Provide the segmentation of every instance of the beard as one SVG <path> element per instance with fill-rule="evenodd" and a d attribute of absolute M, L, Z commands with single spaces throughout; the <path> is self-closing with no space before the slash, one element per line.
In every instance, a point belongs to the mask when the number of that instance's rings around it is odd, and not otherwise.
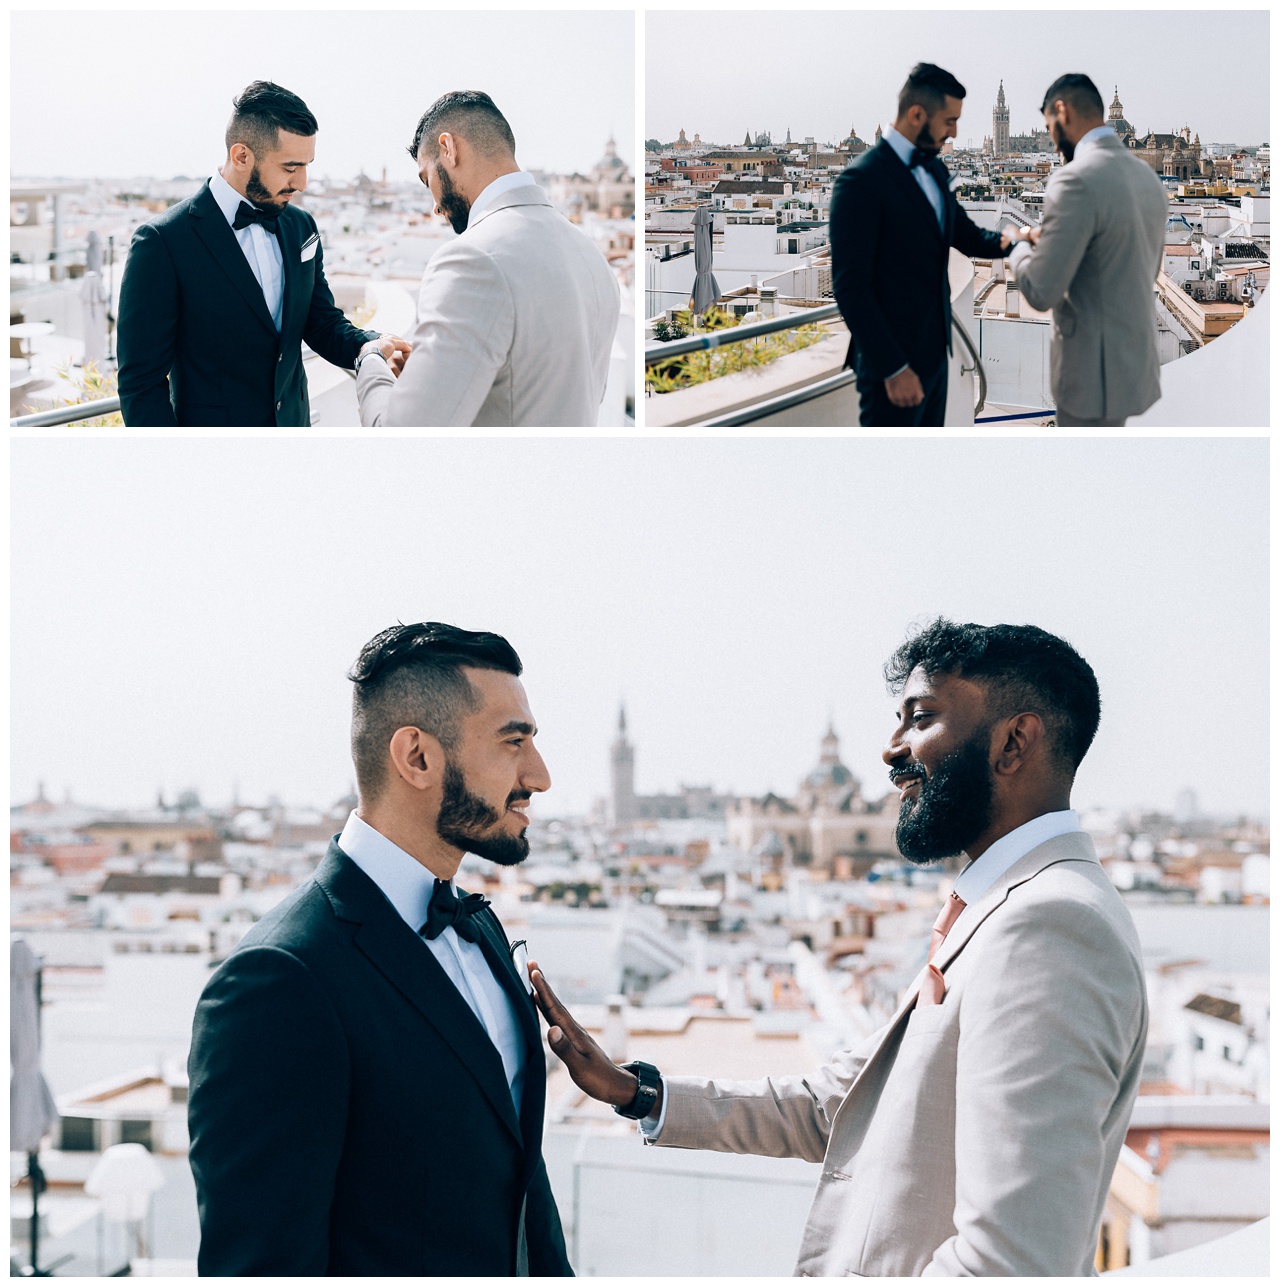
<path fill-rule="evenodd" d="M 941 146 L 932 134 L 927 121 L 922 125 L 914 145 L 925 152 L 935 155 L 940 154 Z"/>
<path fill-rule="evenodd" d="M 1070 163 L 1074 155 L 1074 145 L 1064 134 L 1059 123 L 1055 120 L 1050 122 L 1050 132 L 1055 146 L 1062 156 L 1064 163 Z"/>
<path fill-rule="evenodd" d="M 437 161 L 435 165 L 437 178 L 441 191 L 440 197 L 437 203 L 456 233 L 460 234 L 466 230 L 469 222 L 470 204 L 456 189 L 447 171 Z"/>
<path fill-rule="evenodd" d="M 994 786 L 988 758 L 990 729 L 981 729 L 959 748 L 942 758 L 933 773 L 923 779 L 916 798 L 902 801 L 895 837 L 899 851 L 913 863 L 924 864 L 948 858 L 961 852 L 986 831 L 990 824 L 994 805 Z"/>
<path fill-rule="evenodd" d="M 530 846 L 524 831 L 514 837 L 496 830 L 502 817 L 492 806 L 468 789 L 464 775 L 451 760 L 446 759 L 442 801 L 436 825 L 438 836 L 448 844 L 503 866 L 516 866 L 528 856 Z M 513 792 L 507 799 L 505 807 L 530 798 L 529 793 Z"/>
<path fill-rule="evenodd" d="M 255 205 L 267 207 L 277 211 L 283 203 L 279 199 L 280 195 L 288 196 L 292 194 L 272 194 L 261 181 L 260 169 L 256 161 L 246 185 L 246 195 Z"/>

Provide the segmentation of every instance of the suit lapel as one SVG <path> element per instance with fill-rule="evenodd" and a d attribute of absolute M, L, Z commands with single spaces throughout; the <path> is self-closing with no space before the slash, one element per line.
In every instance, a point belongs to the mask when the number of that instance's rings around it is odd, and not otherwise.
<path fill-rule="evenodd" d="M 952 926 L 932 964 L 945 974 L 946 966 L 957 956 L 980 925 L 1005 901 L 1012 890 L 1049 867 L 1063 861 L 1097 861 L 1092 842 L 1084 833 L 1076 832 L 1054 838 L 1038 846 L 1012 865 L 980 899 L 967 906 Z M 881 1061 L 886 1050 L 896 1049 L 897 1041 L 918 997 L 921 975 L 905 993 L 880 1042 L 862 1067 L 845 1100 L 849 1102 L 860 1084 L 867 1080 L 868 1072 Z"/>
<path fill-rule="evenodd" d="M 524 1142 L 500 1055 L 486 1031 L 425 943 L 407 926 L 370 878 L 333 843 L 315 877 L 324 890 L 336 912 L 343 920 L 358 922 L 354 943 L 395 989 L 405 996 L 458 1057 L 517 1140 Z"/>
<path fill-rule="evenodd" d="M 493 973 L 510 999 L 525 1040 L 525 1068 L 520 1119 L 526 1145 L 526 1162 L 536 1159 L 540 1152 L 542 1126 L 545 1104 L 545 1077 L 542 1072 L 542 1057 L 541 1035 L 536 1012 L 529 992 L 521 983 L 511 960 L 510 949 L 496 916 L 488 908 L 473 918 L 479 933 L 479 943 Z"/>
<path fill-rule="evenodd" d="M 254 314 L 274 338 L 276 331 L 261 287 L 254 275 L 232 229 L 216 203 L 207 182 L 190 206 L 190 217 L 196 234 Z"/>
<path fill-rule="evenodd" d="M 945 244 L 950 247 L 954 222 L 954 208 L 950 190 L 950 172 L 940 158 L 935 158 L 930 167 L 930 171 L 939 187 L 943 203 L 943 217 L 942 236 Z"/>
<path fill-rule="evenodd" d="M 281 316 L 281 335 L 292 328 L 293 314 L 298 296 L 301 246 L 299 221 L 291 218 L 292 211 L 286 206 L 279 221 L 279 243 L 282 257 L 283 293 Z"/>
<path fill-rule="evenodd" d="M 898 187 L 903 196 L 916 210 L 918 215 L 923 215 L 934 235 L 941 238 L 942 234 L 936 212 L 908 167 L 904 165 L 889 143 L 882 139 L 879 146 L 885 151 L 882 159 L 883 167 L 890 177 L 890 181 Z"/>

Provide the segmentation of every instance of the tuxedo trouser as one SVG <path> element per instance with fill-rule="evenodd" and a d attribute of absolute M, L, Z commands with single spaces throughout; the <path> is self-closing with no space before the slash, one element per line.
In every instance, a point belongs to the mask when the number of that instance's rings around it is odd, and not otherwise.
<path fill-rule="evenodd" d="M 924 399 L 915 407 L 900 407 L 893 404 L 888 397 L 883 380 L 865 382 L 860 374 L 857 383 L 860 398 L 860 411 L 859 424 L 864 427 L 940 427 L 944 423 L 947 388 L 947 365 L 945 361 L 926 377 L 917 372 L 924 391 Z"/>

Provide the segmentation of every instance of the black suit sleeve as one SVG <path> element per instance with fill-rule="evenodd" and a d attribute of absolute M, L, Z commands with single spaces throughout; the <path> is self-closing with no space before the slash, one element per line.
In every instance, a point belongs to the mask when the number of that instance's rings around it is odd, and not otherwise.
<path fill-rule="evenodd" d="M 329 1259 L 329 1220 L 346 1123 L 350 1065 L 345 1039 L 334 1010 L 303 963 L 288 952 L 272 947 L 257 947 L 235 953 L 210 980 L 196 1011 L 189 1065 L 190 1160 L 196 1184 L 201 1226 L 200 1275 L 325 1275 Z"/>
<path fill-rule="evenodd" d="M 348 369 L 354 366 L 358 351 L 365 342 L 376 337 L 376 332 L 362 330 L 354 326 L 336 305 L 323 271 L 323 246 L 317 244 L 313 292 L 303 330 L 303 338 L 310 348 L 326 360 L 341 368 Z M 312 222 L 310 234 L 316 230 Z"/>
<path fill-rule="evenodd" d="M 118 343 L 118 388 L 125 425 L 133 427 L 177 427 L 170 395 L 169 379 L 178 329 L 179 291 L 176 273 L 159 228 L 145 223 L 134 233 L 123 275 L 119 308 Z"/>
<path fill-rule="evenodd" d="M 908 357 L 894 338 L 873 289 L 873 275 L 881 255 L 890 256 L 894 248 L 889 244 L 881 244 L 882 209 L 881 184 L 869 180 L 867 168 L 855 166 L 842 172 L 836 180 L 831 207 L 832 282 L 836 302 L 861 357 L 878 380 L 887 379 L 908 364 Z"/>
<path fill-rule="evenodd" d="M 1002 235 L 999 231 L 989 232 L 978 227 L 956 199 L 951 197 L 954 202 L 954 216 L 952 238 L 952 245 L 965 256 L 981 258 L 1000 258 L 1008 254 L 1008 249 L 1001 247 Z"/>

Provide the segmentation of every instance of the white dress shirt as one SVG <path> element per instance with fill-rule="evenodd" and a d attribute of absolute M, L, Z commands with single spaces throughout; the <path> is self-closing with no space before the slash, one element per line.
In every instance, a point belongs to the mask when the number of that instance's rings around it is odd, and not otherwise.
<path fill-rule="evenodd" d="M 938 220 L 940 230 L 945 227 L 945 202 L 944 195 L 937 181 L 925 166 L 911 167 L 911 160 L 916 146 L 892 126 L 888 126 L 883 134 L 883 138 L 907 167 L 931 205 Z"/>
<path fill-rule="evenodd" d="M 516 171 L 498 177 L 485 187 L 471 204 L 469 215 L 469 220 L 473 218 L 501 195 L 509 191 L 526 186 L 536 185 L 536 180 L 530 172 Z"/>
<path fill-rule="evenodd" d="M 479 945 L 460 938 L 450 925 L 435 938 L 423 941 L 477 1017 L 501 1057 L 517 1114 L 520 1110 L 524 1079 L 525 1043 L 512 1003 L 491 969 Z M 435 876 L 412 856 L 378 832 L 352 811 L 338 841 L 339 847 L 372 880 L 415 935 L 425 925 L 434 888 Z"/>
<path fill-rule="evenodd" d="M 279 239 L 257 222 L 236 231 L 234 222 L 239 206 L 253 204 L 234 189 L 219 172 L 215 170 L 210 180 L 211 194 L 226 218 L 255 278 L 262 289 L 265 301 L 277 331 L 281 330 L 284 282 L 283 275 L 283 257 Z"/>
<path fill-rule="evenodd" d="M 970 862 L 956 879 L 953 892 L 968 905 L 982 897 L 1009 868 L 1039 845 L 1059 836 L 1081 831 L 1077 812 L 1070 809 L 1044 814 L 1022 825 L 998 839 L 978 858 Z M 664 1093 L 663 1106 L 659 1116 L 640 1119 L 640 1130 L 645 1137 L 653 1139 L 661 1133 L 666 1111 L 666 1098 Z"/>
<path fill-rule="evenodd" d="M 952 893 L 969 905 L 981 898 L 1010 867 L 1041 844 L 1062 835 L 1081 831 L 1077 812 L 1070 809 L 1043 814 L 997 839 L 980 857 L 968 864 L 956 878 Z"/>

